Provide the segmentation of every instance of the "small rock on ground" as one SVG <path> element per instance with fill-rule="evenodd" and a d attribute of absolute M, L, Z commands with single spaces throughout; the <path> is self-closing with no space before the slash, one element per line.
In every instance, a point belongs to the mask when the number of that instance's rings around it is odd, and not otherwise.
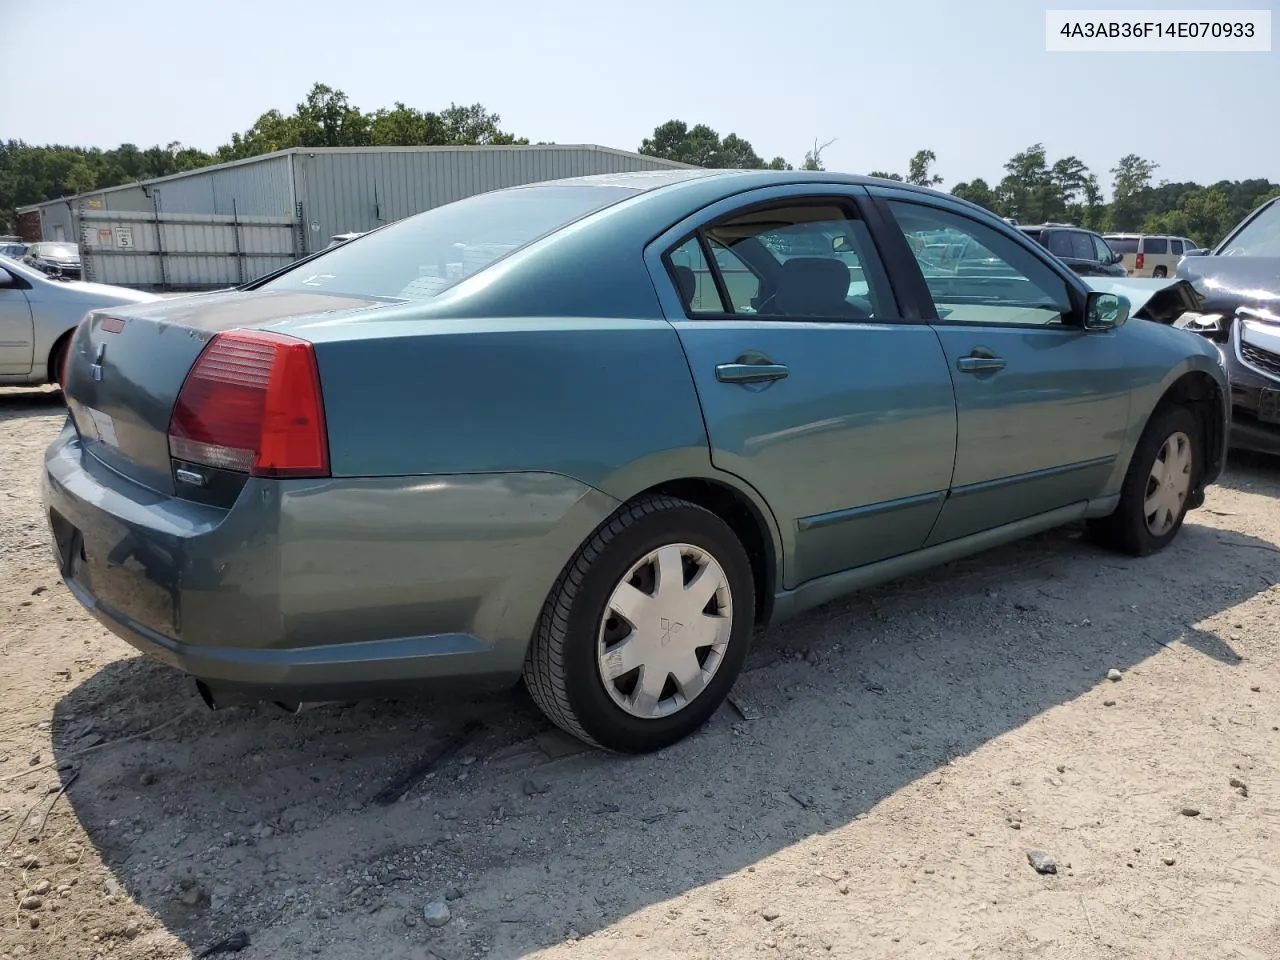
<path fill-rule="evenodd" d="M 1040 874 L 1056 874 L 1058 867 L 1056 859 L 1053 855 L 1041 850 L 1031 850 L 1027 852 L 1027 859 L 1031 866 Z"/>
<path fill-rule="evenodd" d="M 769 922 L 773 922 L 781 916 L 781 912 L 778 908 L 770 906 L 762 910 L 761 915 L 763 919 Z"/>
<path fill-rule="evenodd" d="M 448 923 L 451 918 L 451 912 L 448 906 L 442 901 L 434 901 L 427 904 L 423 910 L 423 918 L 428 925 L 434 927 L 441 927 Z"/>
<path fill-rule="evenodd" d="M 1123 675 L 1119 669 L 1112 668 L 1107 671 L 1107 679 L 1113 682 L 1117 682 L 1123 679 Z"/>

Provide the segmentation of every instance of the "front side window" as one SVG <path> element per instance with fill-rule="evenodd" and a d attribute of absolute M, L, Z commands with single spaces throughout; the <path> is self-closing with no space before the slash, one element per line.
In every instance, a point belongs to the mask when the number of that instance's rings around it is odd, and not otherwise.
<path fill-rule="evenodd" d="M 1066 325 L 1071 311 L 1071 299 L 1067 282 L 1045 262 L 1021 244 L 988 226 L 964 216 L 931 206 L 904 201 L 889 201 L 889 206 L 898 225 L 908 238 L 942 230 L 966 236 L 990 255 L 981 269 L 967 269 L 964 260 L 944 270 L 936 264 L 921 263 L 922 272 L 940 320 L 951 323 L 1004 324 L 1035 326 Z"/>
<path fill-rule="evenodd" d="M 1099 263 L 1110 263 L 1115 254 L 1112 249 L 1102 237 L 1095 235 L 1089 235 L 1094 248 L 1095 258 Z"/>
<path fill-rule="evenodd" d="M 677 288 L 690 289 L 685 268 L 695 269 L 694 299 L 684 301 L 687 314 L 715 312 L 715 303 L 725 294 L 724 313 L 786 319 L 869 319 L 894 313 L 888 281 L 876 256 L 867 226 L 837 200 L 790 201 L 733 215 L 708 226 L 667 254 L 667 262 Z M 709 287 L 699 280 L 689 251 L 704 244 L 711 253 Z"/>
<path fill-rule="evenodd" d="M 429 298 L 488 267 L 510 253 L 585 216 L 636 194 L 635 189 L 610 185 L 555 185 L 547 184 L 484 193 L 429 210 L 334 247 L 298 267 L 261 285 L 260 289 L 332 293 L 389 300 L 421 300 Z"/>

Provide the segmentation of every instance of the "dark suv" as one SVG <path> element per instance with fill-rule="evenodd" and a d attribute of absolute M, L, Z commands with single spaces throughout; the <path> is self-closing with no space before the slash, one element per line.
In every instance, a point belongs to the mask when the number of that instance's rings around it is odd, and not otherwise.
<path fill-rule="evenodd" d="M 1020 230 L 1056 255 L 1076 273 L 1085 276 L 1127 276 L 1122 256 L 1113 251 L 1100 234 L 1092 231 L 1068 225 L 1051 223 L 1039 225 L 1019 225 Z"/>

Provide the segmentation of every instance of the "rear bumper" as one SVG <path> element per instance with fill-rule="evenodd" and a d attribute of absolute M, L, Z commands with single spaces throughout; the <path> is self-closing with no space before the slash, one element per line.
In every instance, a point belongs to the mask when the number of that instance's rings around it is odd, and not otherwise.
<path fill-rule="evenodd" d="M 270 700 L 332 699 L 392 693 L 437 682 L 453 688 L 501 686 L 517 681 L 536 618 L 558 572 L 580 542 L 617 506 L 613 499 L 567 477 L 537 474 L 271 482 L 251 479 L 230 511 L 165 497 L 109 471 L 85 452 L 70 424 L 48 448 L 42 489 L 56 560 L 68 589 L 103 625 L 136 648 L 218 688 L 231 688 Z"/>

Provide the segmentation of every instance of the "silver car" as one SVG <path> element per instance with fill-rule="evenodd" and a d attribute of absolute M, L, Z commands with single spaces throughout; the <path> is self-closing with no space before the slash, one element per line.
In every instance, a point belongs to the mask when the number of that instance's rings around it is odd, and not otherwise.
<path fill-rule="evenodd" d="M 161 299 L 158 295 L 116 286 L 55 279 L 37 270 L 0 255 L 0 385 L 36 385 L 59 382 L 63 356 L 72 331 L 87 312 L 96 308 L 146 302 Z"/>

